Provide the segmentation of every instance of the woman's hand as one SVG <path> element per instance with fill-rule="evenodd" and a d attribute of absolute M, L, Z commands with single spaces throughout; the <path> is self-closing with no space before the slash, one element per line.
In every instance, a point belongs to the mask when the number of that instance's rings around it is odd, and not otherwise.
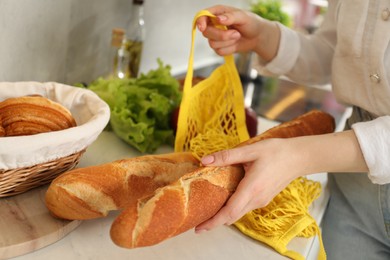
<path fill-rule="evenodd" d="M 221 225 L 229 225 L 235 222 L 248 212 L 255 209 L 264 207 L 294 179 L 309 174 L 323 172 L 367 172 L 368 170 L 354 132 L 351 130 L 342 132 L 313 136 L 306 136 L 282 139 L 268 139 L 249 145 L 222 151 L 202 158 L 202 164 L 209 166 L 220 166 L 242 164 L 245 170 L 245 175 L 234 193 L 223 208 L 212 218 L 197 226 L 195 230 L 198 233 L 205 230 L 209 230 Z"/>
<path fill-rule="evenodd" d="M 216 166 L 243 164 L 245 171 L 245 175 L 238 186 L 235 192 L 230 198 L 225 206 L 212 218 L 196 227 L 195 231 L 198 233 L 204 230 L 209 230 L 220 225 L 230 225 L 236 221 L 248 212 L 255 209 L 264 207 L 281 191 L 293 180 L 299 176 L 300 172 L 299 164 L 301 160 L 300 156 L 293 151 L 284 139 L 268 139 L 250 145 L 223 151 L 202 158 L 202 164 Z"/>
<path fill-rule="evenodd" d="M 205 16 L 201 17 L 197 20 L 197 27 L 203 34 L 208 39 L 210 47 L 213 48 L 216 53 L 222 56 L 231 54 L 237 52 L 245 52 L 254 51 L 262 57 L 266 61 L 272 60 L 276 55 L 279 46 L 280 32 L 276 23 L 266 20 L 251 12 L 227 6 L 218 5 L 207 9 L 216 16 L 215 20 L 218 24 L 226 26 L 229 30 L 223 30 L 216 27 L 214 25 L 210 18 Z"/>

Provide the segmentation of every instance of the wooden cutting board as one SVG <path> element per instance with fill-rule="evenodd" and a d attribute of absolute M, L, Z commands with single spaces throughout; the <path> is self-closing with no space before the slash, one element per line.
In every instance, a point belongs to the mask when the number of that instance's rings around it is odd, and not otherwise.
<path fill-rule="evenodd" d="M 18 195 L 4 198 L 0 198 L 0 259 L 5 259 L 25 254 L 39 249 L 55 242 L 59 240 L 80 225 L 81 221 L 66 221 L 53 218 L 49 213 L 44 203 L 44 195 L 48 186 L 43 186 Z"/>

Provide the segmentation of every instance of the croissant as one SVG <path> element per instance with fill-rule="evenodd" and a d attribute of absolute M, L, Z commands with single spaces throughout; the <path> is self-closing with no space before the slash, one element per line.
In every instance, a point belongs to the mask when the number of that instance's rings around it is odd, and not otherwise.
<path fill-rule="evenodd" d="M 0 136 L 15 136 L 30 135 L 47 132 L 61 130 L 76 126 L 76 122 L 69 110 L 62 105 L 47 98 L 39 95 L 32 95 L 30 96 L 25 96 L 13 98 L 9 98 L 1 102 L 0 103 Z"/>

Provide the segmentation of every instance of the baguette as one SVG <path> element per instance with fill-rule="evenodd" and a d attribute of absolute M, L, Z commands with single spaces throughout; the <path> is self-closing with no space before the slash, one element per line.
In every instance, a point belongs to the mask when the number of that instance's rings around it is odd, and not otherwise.
<path fill-rule="evenodd" d="M 111 227 L 110 236 L 114 243 L 121 247 L 130 248 L 140 247 L 153 245 L 190 229 L 215 215 L 222 206 L 234 191 L 244 174 L 244 169 L 240 166 L 228 166 L 224 167 L 203 167 L 183 176 L 177 181 L 167 186 L 156 190 L 154 196 L 142 199 L 126 208 L 114 221 Z"/>
<path fill-rule="evenodd" d="M 110 235 L 113 242 L 120 247 L 129 248 L 141 247 L 154 245 L 193 228 L 216 214 L 226 202 L 238 185 L 244 174 L 243 166 L 212 167 L 203 167 L 183 176 L 174 183 L 160 188 L 155 191 L 154 195 L 131 204 L 119 214 L 111 226 Z M 238 145 L 239 146 L 248 145 L 269 138 L 288 138 L 307 135 L 317 135 L 334 132 L 335 126 L 334 117 L 318 110 L 313 110 L 291 121 L 283 123 L 269 130 Z"/>
<path fill-rule="evenodd" d="M 291 120 L 280 124 L 268 130 L 261 134 L 247 140 L 239 144 L 238 147 L 248 145 L 265 139 L 272 138 L 289 138 L 308 135 L 317 135 L 334 132 L 335 128 L 335 121 L 333 117 L 329 114 L 319 110 L 312 110 Z"/>
<path fill-rule="evenodd" d="M 52 181 L 45 195 L 45 202 L 47 207 L 53 216 L 64 219 L 75 220 L 83 220 L 103 217 L 107 215 L 109 211 L 121 209 L 143 197 L 151 194 L 158 188 L 166 185 L 176 180 L 183 175 L 193 171 L 199 167 L 199 161 L 189 152 L 173 153 L 161 155 L 147 155 L 128 159 L 124 159 L 100 165 L 74 169 L 59 176 Z"/>

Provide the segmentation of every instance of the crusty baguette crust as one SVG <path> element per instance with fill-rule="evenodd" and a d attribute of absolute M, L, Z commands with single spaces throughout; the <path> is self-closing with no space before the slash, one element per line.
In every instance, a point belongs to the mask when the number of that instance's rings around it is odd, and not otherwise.
<path fill-rule="evenodd" d="M 318 110 L 312 110 L 291 120 L 283 123 L 271 128 L 263 133 L 252 138 L 246 141 L 239 144 L 238 146 L 243 146 L 251 144 L 265 139 L 272 138 L 288 138 L 301 136 L 308 135 L 317 135 L 334 132 L 335 128 L 335 121 L 333 117 L 329 114 Z"/>
<path fill-rule="evenodd" d="M 5 130 L 2 126 L 2 121 L 0 116 L 0 137 L 4 137 L 6 135 Z"/>
<path fill-rule="evenodd" d="M 103 217 L 107 215 L 109 211 L 114 210 L 121 209 L 143 197 L 151 194 L 158 188 L 166 185 L 176 180 L 185 174 L 193 171 L 199 167 L 199 161 L 189 152 L 174 153 L 159 155 L 148 155 L 127 159 L 120 160 L 96 166 L 75 169 L 61 175 L 54 179 L 48 189 L 45 196 L 46 206 L 53 215 L 59 218 L 68 219 L 72 220 L 76 219 L 80 220 Z"/>
<path fill-rule="evenodd" d="M 178 181 L 157 190 L 153 197 L 140 200 L 135 204 L 130 205 L 117 217 L 112 225 L 110 232 L 111 237 L 114 243 L 122 247 L 129 248 L 148 246 L 156 244 L 166 239 L 184 232 L 190 229 L 215 215 L 234 191 L 244 174 L 244 169 L 240 166 L 228 166 L 224 167 L 203 167 L 181 177 Z"/>
<path fill-rule="evenodd" d="M 52 101 L 49 99 L 39 95 L 32 95 L 30 96 L 25 96 L 13 98 L 9 98 L 1 102 L 0 103 L 0 120 L 3 136 L 15 136 L 30 135 L 47 132 L 61 130 L 76 126 L 76 122 L 70 111 L 59 103 Z"/>
<path fill-rule="evenodd" d="M 149 246 L 159 243 L 194 227 L 212 217 L 226 202 L 238 185 L 244 174 L 243 168 L 239 166 L 229 166 L 227 167 L 203 167 L 191 173 L 185 175 L 175 182 L 156 190 L 153 196 L 141 200 L 128 206 L 116 219 L 113 223 L 110 232 L 111 237 L 114 243 L 121 247 L 130 248 Z M 319 135 L 333 132 L 335 128 L 334 118 L 328 114 L 317 110 L 313 110 L 288 122 L 283 123 L 238 145 L 241 146 L 246 145 L 270 138 L 288 138 L 307 135 Z"/>

